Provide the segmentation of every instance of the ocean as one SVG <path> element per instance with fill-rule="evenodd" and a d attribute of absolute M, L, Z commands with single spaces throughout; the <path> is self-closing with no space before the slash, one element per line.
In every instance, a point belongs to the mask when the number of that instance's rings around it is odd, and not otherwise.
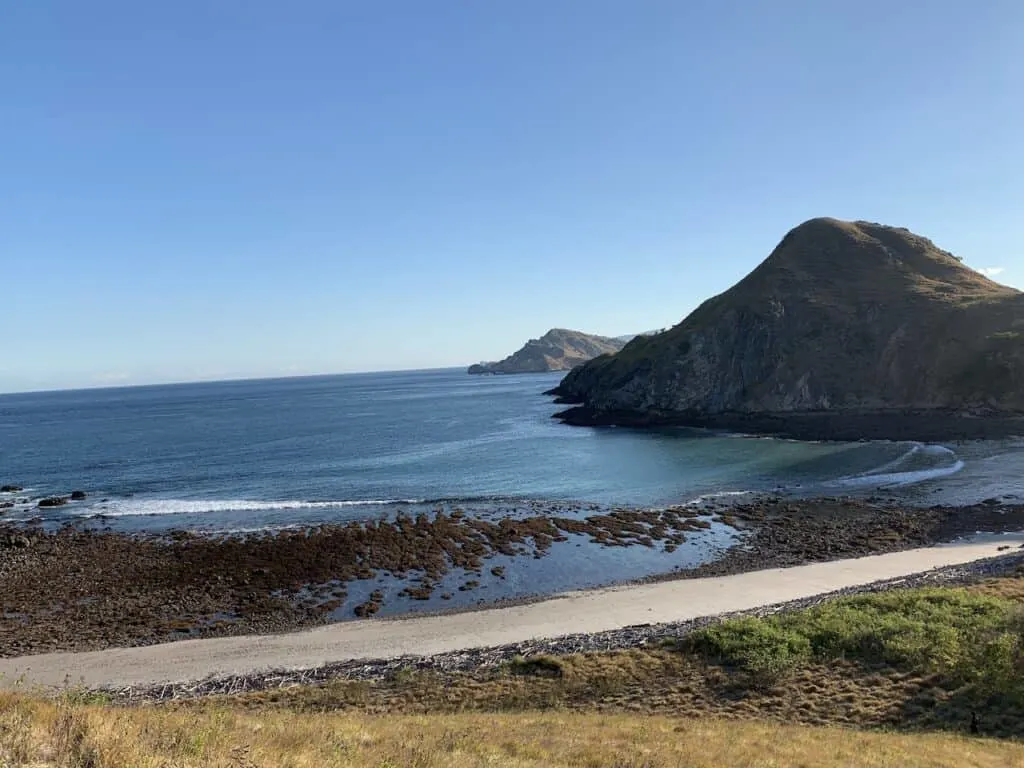
<path fill-rule="evenodd" d="M 24 485 L 25 491 L 3 497 L 17 502 L 4 518 L 56 526 L 71 521 L 93 521 L 115 530 L 154 531 L 180 528 L 210 531 L 248 531 L 330 522 L 371 519 L 405 510 L 443 505 L 512 514 L 542 505 L 665 506 L 713 496 L 768 492 L 810 495 L 882 494 L 920 504 L 971 503 L 990 498 L 1012 501 L 1024 498 L 1024 440 L 937 444 L 898 442 L 803 442 L 683 429 L 647 430 L 568 427 L 550 418 L 559 409 L 542 393 L 559 381 L 559 374 L 475 377 L 461 369 L 189 384 L 0 395 L 0 484 Z M 85 490 L 87 499 L 49 510 L 36 507 L 40 497 Z"/>

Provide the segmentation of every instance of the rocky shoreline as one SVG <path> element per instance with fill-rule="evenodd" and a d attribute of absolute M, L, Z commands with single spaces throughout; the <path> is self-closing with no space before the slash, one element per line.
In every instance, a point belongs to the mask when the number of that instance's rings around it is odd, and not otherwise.
<path fill-rule="evenodd" d="M 571 515 L 534 507 L 529 514 L 484 519 L 458 509 L 391 519 L 235 536 L 212 536 L 186 532 L 141 536 L 68 527 L 55 532 L 12 526 L 0 529 L 0 656 L 8 657 L 53 651 L 79 651 L 154 644 L 180 639 L 284 632 L 377 613 L 386 599 L 398 610 L 408 611 L 437 595 L 442 602 L 430 604 L 439 611 L 447 605 L 444 588 L 457 578 L 460 591 L 476 594 L 482 579 L 503 580 L 506 564 L 521 558 L 560 557 L 565 547 L 638 548 L 666 555 L 666 569 L 641 581 L 714 576 L 923 547 L 980 531 L 1024 531 L 1024 506 L 981 505 L 961 508 L 910 508 L 884 500 L 759 498 L 729 505 L 722 503 L 661 509 L 619 509 L 598 513 L 577 509 Z M 714 526 L 736 532 L 736 543 L 711 562 L 672 571 L 669 554 L 691 537 L 703 536 Z M 542 599 L 551 592 L 541 588 L 515 600 L 481 600 L 469 609 Z M 384 577 L 404 586 L 384 591 L 378 585 Z M 617 582 L 612 573 L 605 584 Z"/>
<path fill-rule="evenodd" d="M 671 426 L 732 431 L 748 434 L 768 435 L 799 440 L 853 441 L 872 440 L 939 442 L 958 440 L 996 439 L 1024 435 L 1024 414 L 1014 413 L 976 415 L 950 410 L 939 410 L 835 411 L 777 413 L 753 413 L 731 412 L 714 413 L 647 410 L 643 411 L 595 409 L 564 395 L 556 388 L 546 394 L 556 395 L 555 403 L 575 406 L 554 414 L 553 418 L 572 426 L 614 426 L 639 428 Z"/>
<path fill-rule="evenodd" d="M 839 590 L 804 599 L 779 603 L 754 609 L 672 623 L 637 625 L 600 633 L 567 635 L 556 638 L 428 656 L 408 656 L 386 659 L 355 660 L 302 670 L 272 670 L 257 674 L 222 676 L 184 683 L 101 689 L 119 703 L 138 704 L 189 700 L 208 696 L 229 695 L 301 685 L 316 685 L 339 679 L 370 681 L 382 680 L 400 673 L 426 671 L 444 674 L 494 668 L 518 658 L 541 656 L 558 656 L 639 648 L 682 637 L 691 632 L 731 618 L 752 616 L 761 617 L 788 611 L 802 610 L 842 597 L 901 589 L 935 586 L 953 586 L 1016 573 L 1024 567 L 1024 554 L 1018 552 L 962 565 L 944 567 L 901 578 L 884 580 L 867 585 Z"/>

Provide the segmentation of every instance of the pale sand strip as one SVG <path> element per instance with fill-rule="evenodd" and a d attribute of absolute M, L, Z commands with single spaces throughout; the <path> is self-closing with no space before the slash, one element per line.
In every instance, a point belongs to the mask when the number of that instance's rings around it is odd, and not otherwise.
<path fill-rule="evenodd" d="M 54 653 L 0 660 L 0 687 L 10 687 L 20 680 L 29 685 L 59 686 L 65 683 L 118 687 L 200 679 L 210 676 L 249 673 L 271 669 L 303 669 L 346 660 L 434 654 L 582 633 L 606 631 L 637 624 L 675 622 L 793 600 L 994 556 L 1008 543 L 1016 548 L 1024 539 L 1017 535 L 867 557 L 711 578 L 673 581 L 568 593 L 541 602 L 465 613 L 394 620 L 373 619 L 347 622 L 289 634 L 192 640 L 145 647 L 78 653 Z"/>

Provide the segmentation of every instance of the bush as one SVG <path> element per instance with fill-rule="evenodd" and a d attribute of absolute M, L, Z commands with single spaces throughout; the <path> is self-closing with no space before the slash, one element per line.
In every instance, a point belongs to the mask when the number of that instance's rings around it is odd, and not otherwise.
<path fill-rule="evenodd" d="M 963 681 L 983 681 L 992 686 L 1021 678 L 1024 667 L 1024 650 L 1021 642 L 1024 619 L 1014 603 L 997 598 L 978 595 L 959 589 L 925 589 L 879 593 L 842 599 L 806 610 L 764 618 L 733 619 L 691 634 L 686 643 L 687 647 L 717 662 L 738 667 L 757 675 L 775 678 L 806 662 L 844 659 L 870 663 L 883 663 L 927 673 L 944 673 Z"/>
<path fill-rule="evenodd" d="M 777 680 L 799 665 L 811 659 L 812 655 L 811 643 L 807 637 L 770 619 L 742 618 L 725 622 L 694 633 L 688 639 L 691 648 L 713 660 L 741 668 L 765 683 Z"/>
<path fill-rule="evenodd" d="M 565 676 L 565 669 L 561 661 L 556 657 L 544 655 L 525 658 L 518 656 L 510 661 L 508 667 L 513 674 L 519 675 L 561 678 Z"/>

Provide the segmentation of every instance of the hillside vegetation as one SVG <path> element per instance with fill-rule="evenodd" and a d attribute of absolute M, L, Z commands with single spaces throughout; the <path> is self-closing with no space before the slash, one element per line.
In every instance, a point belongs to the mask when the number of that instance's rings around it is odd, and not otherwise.
<path fill-rule="evenodd" d="M 600 355 L 617 352 L 627 343 L 623 338 L 612 338 L 588 334 L 577 331 L 556 328 L 549 331 L 538 339 L 531 339 L 518 351 L 498 362 L 483 363 L 471 366 L 468 372 L 472 374 L 511 374 L 569 370 Z"/>
<path fill-rule="evenodd" d="M 0 765 L 45 768 L 443 768 L 558 768 L 632 768 L 822 766 L 934 768 L 953 765 L 963 768 L 1002 768 L 1024 762 L 1024 745 L 946 735 L 900 735 L 722 720 L 679 720 L 661 717 L 561 713 L 374 716 L 362 714 L 248 713 L 224 704 L 198 712 L 165 708 L 116 709 L 71 702 L 53 703 L 7 696 L 0 697 Z"/>

